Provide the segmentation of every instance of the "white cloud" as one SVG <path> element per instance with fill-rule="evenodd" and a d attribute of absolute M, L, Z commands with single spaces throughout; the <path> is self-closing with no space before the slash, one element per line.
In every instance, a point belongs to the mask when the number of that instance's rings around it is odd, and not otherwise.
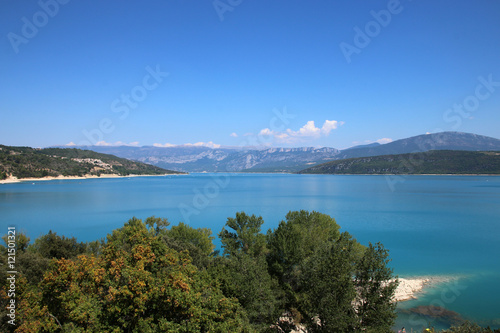
<path fill-rule="evenodd" d="M 267 136 L 272 135 L 275 133 L 268 128 L 265 128 L 261 130 L 258 135 Z"/>
<path fill-rule="evenodd" d="M 315 126 L 315 121 L 309 121 L 297 131 L 291 129 L 287 129 L 284 131 L 275 131 L 268 128 L 265 128 L 260 131 L 258 135 L 261 136 L 271 136 L 275 138 L 278 142 L 283 143 L 293 143 L 310 140 L 311 139 L 317 139 L 321 137 L 325 137 L 329 136 L 332 130 L 336 129 L 345 123 L 334 120 L 326 120 L 321 128 Z"/>
<path fill-rule="evenodd" d="M 284 140 L 288 138 L 289 136 L 288 134 L 284 133 L 279 133 L 275 135 L 275 137 L 281 140 Z"/>
<path fill-rule="evenodd" d="M 334 130 L 338 128 L 338 126 L 343 125 L 344 123 L 343 121 L 339 122 L 334 120 L 326 120 L 321 129 L 321 133 L 325 135 L 326 136 L 328 136 L 331 130 Z"/>
<path fill-rule="evenodd" d="M 314 121 L 308 121 L 306 124 L 297 131 L 294 131 L 290 129 L 287 129 L 287 134 L 292 137 L 311 137 L 316 138 L 320 137 L 321 132 L 320 128 L 316 127 Z"/>
<path fill-rule="evenodd" d="M 216 144 L 211 141 L 207 142 L 198 142 L 192 145 L 197 146 L 203 146 L 211 148 L 220 148 L 221 145 L 220 144 Z"/>
<path fill-rule="evenodd" d="M 64 146 L 76 146 L 76 144 L 75 143 L 71 141 L 71 142 L 68 143 Z"/>
<path fill-rule="evenodd" d="M 238 137 L 238 135 L 234 132 L 229 135 L 232 137 Z"/>
<path fill-rule="evenodd" d="M 194 147 L 192 146 L 198 147 L 205 146 L 203 147 L 216 148 L 220 148 L 221 146 L 220 144 L 216 144 L 211 141 L 207 142 L 205 142 L 189 143 L 178 145 L 173 144 L 169 143 L 162 144 L 158 143 L 154 143 L 153 146 L 158 147 L 164 147 L 162 148 L 171 147 L 183 147 L 181 146 L 190 147 Z"/>
<path fill-rule="evenodd" d="M 95 146 L 112 146 L 112 144 L 104 141 L 100 141 L 96 143 Z"/>
<path fill-rule="evenodd" d="M 375 141 L 379 143 L 381 144 L 384 144 L 389 143 L 393 141 L 391 138 L 382 138 Z"/>
<path fill-rule="evenodd" d="M 176 145 L 168 143 L 162 144 L 158 143 L 154 143 L 153 146 L 156 147 L 175 147 Z"/>
<path fill-rule="evenodd" d="M 138 141 L 127 143 L 120 141 L 116 141 L 115 143 L 111 143 L 104 141 L 100 141 L 96 143 L 95 142 L 95 146 L 139 146 L 139 142 Z"/>

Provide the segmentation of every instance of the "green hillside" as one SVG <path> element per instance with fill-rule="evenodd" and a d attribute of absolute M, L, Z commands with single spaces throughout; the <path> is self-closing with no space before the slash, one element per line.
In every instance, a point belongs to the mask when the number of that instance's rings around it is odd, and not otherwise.
<path fill-rule="evenodd" d="M 0 145 L 0 180 L 5 179 L 10 176 L 17 177 L 18 179 L 27 178 L 35 178 L 65 176 L 79 176 L 92 175 L 99 176 L 102 174 L 115 174 L 120 176 L 135 175 L 151 175 L 174 174 L 179 172 L 167 170 L 154 166 L 109 155 L 86 150 L 54 148 L 38 149 L 27 147 L 15 147 Z"/>
<path fill-rule="evenodd" d="M 427 152 L 354 158 L 333 161 L 314 166 L 300 171 L 301 174 L 500 174 L 500 152 L 489 151 L 487 152 L 465 151 L 445 150 L 432 150 Z"/>

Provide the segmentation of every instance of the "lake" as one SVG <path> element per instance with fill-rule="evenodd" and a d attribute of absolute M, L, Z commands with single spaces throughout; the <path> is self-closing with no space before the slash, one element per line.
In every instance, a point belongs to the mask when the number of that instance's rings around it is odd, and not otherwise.
<path fill-rule="evenodd" d="M 341 231 L 347 231 L 363 244 L 381 242 L 389 249 L 395 274 L 404 277 L 432 275 L 461 277 L 453 282 L 442 284 L 430 289 L 416 300 L 400 303 L 399 307 L 402 311 L 421 305 L 443 306 L 483 325 L 500 328 L 500 176 L 406 176 L 396 178 L 392 176 L 318 175 L 265 174 L 191 174 L 165 176 L 104 179 L 40 181 L 0 185 L 0 205 L 2 234 L 11 225 L 26 232 L 33 239 L 51 230 L 69 237 L 74 236 L 81 241 L 89 241 L 104 237 L 114 229 L 120 227 L 131 217 L 145 218 L 149 216 L 166 217 L 173 224 L 183 221 L 194 227 L 209 227 L 215 235 L 221 230 L 227 219 L 239 211 L 263 216 L 265 222 L 263 232 L 276 227 L 289 210 L 314 210 L 331 215 L 341 227 Z M 426 324 L 422 317 L 401 313 L 396 325 L 419 328 Z M 447 319 L 432 321 L 437 328 L 449 326 Z"/>

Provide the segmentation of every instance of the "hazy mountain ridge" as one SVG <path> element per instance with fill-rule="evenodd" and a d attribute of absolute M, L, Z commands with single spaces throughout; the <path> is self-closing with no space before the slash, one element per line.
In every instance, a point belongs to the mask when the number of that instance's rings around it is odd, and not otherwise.
<path fill-rule="evenodd" d="M 299 172 L 301 174 L 458 174 L 500 174 L 500 152 L 490 151 L 485 152 L 449 150 L 430 150 L 432 151 L 403 154 L 391 155 L 384 155 L 346 159 L 333 161 L 311 167 Z"/>
<path fill-rule="evenodd" d="M 184 146 L 170 147 L 155 147 L 151 146 L 139 147 L 122 146 L 118 147 L 106 146 L 85 147 L 97 152 L 111 154 L 143 162 L 172 170 L 194 172 L 226 172 L 251 171 L 255 168 L 270 168 L 274 171 L 290 171 L 289 165 L 297 165 L 292 171 L 297 171 L 307 167 L 309 162 L 315 164 L 331 160 L 339 153 L 338 149 L 325 147 L 321 148 L 308 147 L 292 148 L 243 149 L 239 147 L 233 148 L 188 147 Z"/>
<path fill-rule="evenodd" d="M 241 171 L 250 172 L 295 172 L 319 164 L 334 160 L 372 156 L 402 154 L 435 150 L 443 150 L 500 151 L 500 140 L 493 138 L 474 134 L 458 132 L 442 132 L 440 133 L 420 135 L 383 144 L 374 143 L 357 146 L 342 150 L 327 147 L 319 148 L 311 147 L 258 149 L 254 147 L 234 147 L 214 148 L 195 146 L 156 147 L 152 146 L 137 147 L 127 146 L 100 146 L 84 147 L 97 152 L 111 154 L 172 170 L 191 172 L 237 172 Z"/>
<path fill-rule="evenodd" d="M 374 147 L 369 147 L 354 149 L 343 150 L 335 159 L 344 159 L 358 157 L 398 154 L 421 152 L 432 150 L 458 150 L 481 151 L 500 150 L 500 140 L 495 138 L 488 137 L 469 133 L 457 132 L 439 132 L 441 133 L 426 134 L 398 140 L 385 144 Z"/>

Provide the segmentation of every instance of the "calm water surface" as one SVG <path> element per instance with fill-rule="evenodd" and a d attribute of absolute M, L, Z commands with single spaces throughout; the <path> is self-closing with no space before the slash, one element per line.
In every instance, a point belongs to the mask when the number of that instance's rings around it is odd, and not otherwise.
<path fill-rule="evenodd" d="M 399 304 L 402 310 L 421 305 L 437 305 L 461 313 L 465 317 L 493 327 L 500 327 L 500 176 L 410 176 L 399 178 L 393 187 L 389 186 L 393 179 L 382 176 L 298 175 L 264 174 L 192 174 L 192 175 L 30 182 L 0 185 L 0 225 L 5 231 L 9 224 L 23 230 L 33 239 L 51 230 L 86 241 L 101 238 L 134 216 L 144 218 L 152 215 L 168 218 L 172 225 L 182 221 L 194 227 L 210 227 L 215 235 L 220 231 L 228 217 L 232 217 L 239 211 L 263 216 L 265 223 L 262 231 L 276 227 L 289 210 L 316 210 L 333 216 L 344 231 L 348 231 L 363 244 L 381 241 L 390 251 L 393 269 L 398 276 L 443 275 L 461 276 L 460 280 L 431 289 L 417 300 Z M 420 317 L 400 314 L 398 324 L 419 328 L 426 324 Z M 447 326 L 446 320 L 432 322 L 437 326 Z"/>

